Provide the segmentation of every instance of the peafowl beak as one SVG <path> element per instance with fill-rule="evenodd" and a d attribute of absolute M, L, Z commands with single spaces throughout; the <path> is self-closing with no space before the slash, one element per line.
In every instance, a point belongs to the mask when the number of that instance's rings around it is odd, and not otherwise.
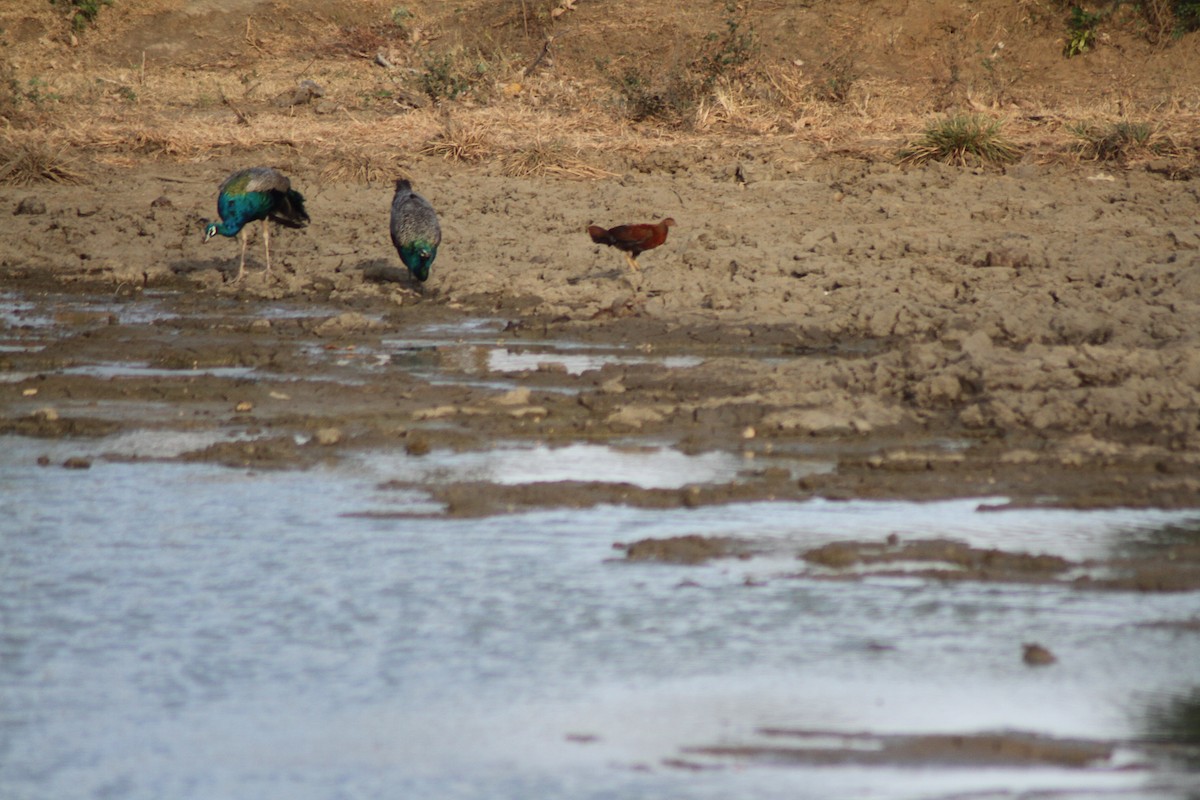
<path fill-rule="evenodd" d="M 202 242 L 203 240 L 204 244 L 217 234 L 217 226 L 213 223 L 206 223 Z"/>

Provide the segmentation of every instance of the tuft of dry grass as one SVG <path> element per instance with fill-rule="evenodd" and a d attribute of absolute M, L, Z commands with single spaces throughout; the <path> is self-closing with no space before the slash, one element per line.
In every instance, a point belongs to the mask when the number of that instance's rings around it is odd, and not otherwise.
<path fill-rule="evenodd" d="M 1077 145 L 1080 155 L 1087 160 L 1102 161 L 1126 161 L 1137 156 L 1155 154 L 1160 148 L 1157 138 L 1157 133 L 1150 124 L 1123 120 L 1107 126 L 1101 126 L 1084 123 L 1068 126 L 1069 131 L 1080 140 Z"/>
<path fill-rule="evenodd" d="M 494 146 L 488 133 L 484 126 L 473 124 L 463 125 L 447 120 L 440 132 L 426 142 L 419 150 L 420 154 L 439 157 L 454 162 L 476 162 L 485 160 L 494 154 Z"/>
<path fill-rule="evenodd" d="M 369 184 L 376 182 L 388 182 L 403 174 L 399 158 L 394 151 L 376 148 L 345 146 L 338 145 L 321 150 L 317 157 L 322 164 L 319 177 L 324 181 L 333 183 L 351 181 Z"/>
<path fill-rule="evenodd" d="M 555 176 L 583 180 L 592 180 L 607 177 L 616 177 L 614 173 L 589 164 L 579 157 L 577 148 L 573 153 L 561 139 L 545 140 L 537 137 L 529 144 L 509 150 L 501 155 L 500 161 L 501 171 L 509 177 L 530 177 Z"/>
<path fill-rule="evenodd" d="M 42 183 L 77 184 L 85 181 L 85 175 L 77 166 L 77 161 L 71 157 L 65 144 L 53 144 L 41 138 L 18 139 L 10 135 L 0 138 L 0 184 L 27 185 Z"/>

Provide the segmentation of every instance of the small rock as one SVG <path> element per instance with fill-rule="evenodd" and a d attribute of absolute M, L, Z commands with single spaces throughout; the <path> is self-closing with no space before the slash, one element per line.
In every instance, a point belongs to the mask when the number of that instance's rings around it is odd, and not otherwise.
<path fill-rule="evenodd" d="M 1035 643 L 1025 643 L 1023 646 L 1023 659 L 1024 663 L 1030 666 L 1044 666 L 1056 663 L 1057 659 L 1047 648 Z"/>
<path fill-rule="evenodd" d="M 53 422 L 60 419 L 59 413 L 53 408 L 49 407 L 45 407 L 34 412 L 32 416 L 35 419 L 47 422 Z"/>
<path fill-rule="evenodd" d="M 49 456 L 43 454 L 38 457 L 36 461 L 37 464 L 42 467 L 49 466 L 51 462 L 51 460 Z"/>
<path fill-rule="evenodd" d="M 36 388 L 26 388 L 22 390 L 22 396 L 29 397 L 36 396 L 39 390 Z"/>
<path fill-rule="evenodd" d="M 1014 449 L 1001 454 L 999 462 L 1006 464 L 1031 464 L 1036 463 L 1041 459 L 1037 452 L 1027 449 Z"/>
<path fill-rule="evenodd" d="M 244 413 L 252 411 L 254 407 L 253 403 L 249 401 L 243 401 L 238 403 L 235 407 L 235 411 L 239 413 Z"/>
<path fill-rule="evenodd" d="M 316 430 L 314 437 L 314 441 L 318 444 L 324 446 L 330 446 L 335 445 L 342 441 L 343 435 L 339 428 L 333 427 L 327 427 Z"/>
<path fill-rule="evenodd" d="M 457 406 L 447 404 L 430 408 L 421 409 L 414 411 L 412 415 L 413 419 L 418 421 L 439 419 L 456 415 L 459 411 Z"/>
<path fill-rule="evenodd" d="M 46 206 L 40 199 L 33 197 L 26 197 L 19 202 L 14 212 L 14 215 L 40 215 L 46 213 Z"/>
<path fill-rule="evenodd" d="M 664 418 L 662 414 L 653 408 L 626 406 L 610 415 L 606 420 L 608 424 L 616 426 L 623 426 L 637 429 L 641 428 L 644 424 L 661 422 Z"/>
<path fill-rule="evenodd" d="M 504 406 L 525 406 L 529 404 L 531 395 L 531 390 L 526 387 L 517 387 L 493 399 L 494 403 Z"/>
<path fill-rule="evenodd" d="M 320 336 L 335 336 L 350 333 L 354 333 L 372 330 L 383 327 L 383 323 L 358 312 L 347 312 L 328 318 L 315 327 L 314 332 Z"/>
<path fill-rule="evenodd" d="M 271 321 L 266 319 L 257 319 L 253 321 L 249 325 L 250 330 L 257 332 L 268 331 L 271 329 L 272 325 Z"/>
<path fill-rule="evenodd" d="M 88 469 L 91 467 L 92 463 L 90 459 L 82 457 L 70 457 L 63 462 L 62 467 L 68 469 Z"/>
<path fill-rule="evenodd" d="M 422 437 L 414 437 L 406 443 L 405 449 L 408 454 L 414 456 L 422 456 L 427 454 L 431 451 L 431 446 L 428 440 Z"/>
<path fill-rule="evenodd" d="M 169 198 L 164 195 L 161 195 L 151 202 L 151 207 L 158 208 L 169 208 L 173 207 L 173 203 Z"/>
<path fill-rule="evenodd" d="M 294 89 L 282 93 L 274 99 L 273 104 L 278 107 L 292 107 L 305 104 L 323 96 L 324 92 L 323 88 L 312 80 L 304 80 Z"/>

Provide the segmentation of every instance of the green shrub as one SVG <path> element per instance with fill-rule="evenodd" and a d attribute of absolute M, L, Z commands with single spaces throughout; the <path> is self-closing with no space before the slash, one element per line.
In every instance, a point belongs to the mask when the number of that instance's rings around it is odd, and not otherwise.
<path fill-rule="evenodd" d="M 1079 6 L 1073 6 L 1068 24 L 1069 34 L 1067 41 L 1064 47 L 1064 54 L 1068 59 L 1088 51 L 1094 44 L 1097 27 L 1103 18 L 1103 14 L 1086 11 Z"/>
<path fill-rule="evenodd" d="M 1200 0 L 1176 0 L 1173 5 L 1173 10 L 1177 23 L 1177 31 L 1184 32 L 1194 32 L 1200 30 Z"/>
<path fill-rule="evenodd" d="M 919 164 L 936 161 L 963 166 L 973 163 L 982 165 L 999 164 L 1015 161 L 1020 155 L 1020 149 L 1001 135 L 1002 121 L 975 114 L 959 114 L 929 124 L 918 139 L 898 153 L 902 164 Z"/>
<path fill-rule="evenodd" d="M 736 73 L 752 63 L 758 54 L 759 47 L 754 27 L 745 23 L 744 12 L 734 0 L 725 0 L 725 30 L 719 33 L 710 33 L 705 39 L 707 46 L 697 60 L 697 65 L 702 75 L 705 87 L 709 88 L 718 78 Z"/>
<path fill-rule="evenodd" d="M 1101 161 L 1114 161 L 1123 160 L 1138 152 L 1152 152 L 1156 149 L 1153 143 L 1154 131 L 1148 123 L 1121 121 L 1103 128 L 1082 123 L 1069 127 L 1070 131 L 1081 140 L 1079 150 L 1084 157 Z"/>
<path fill-rule="evenodd" d="M 453 99 L 470 89 L 470 81 L 459 69 L 455 59 L 449 52 L 425 59 L 423 71 L 419 77 L 420 88 L 432 100 Z"/>
<path fill-rule="evenodd" d="M 73 7 L 71 18 L 73 28 L 77 31 L 81 31 L 94 23 L 102 6 L 111 5 L 113 0 L 51 0 L 52 4 Z"/>

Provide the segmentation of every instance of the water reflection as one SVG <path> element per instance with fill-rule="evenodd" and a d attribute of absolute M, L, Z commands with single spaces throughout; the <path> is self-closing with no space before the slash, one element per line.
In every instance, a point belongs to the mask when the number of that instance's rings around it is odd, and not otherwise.
<path fill-rule="evenodd" d="M 1200 771 L 1200 685 L 1189 690 L 1151 702 L 1144 710 L 1141 721 L 1142 735 L 1146 741 L 1167 746 L 1163 753 L 1170 760 L 1180 764 L 1190 771 Z"/>

